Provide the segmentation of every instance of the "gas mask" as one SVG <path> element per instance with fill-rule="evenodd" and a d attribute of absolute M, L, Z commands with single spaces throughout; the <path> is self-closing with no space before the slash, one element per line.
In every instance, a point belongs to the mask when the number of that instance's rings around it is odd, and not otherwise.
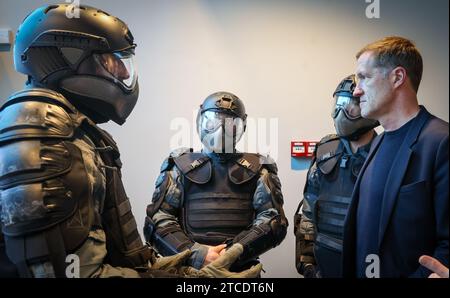
<path fill-rule="evenodd" d="M 353 97 L 353 93 L 355 86 L 355 75 L 347 76 L 343 81 L 341 81 L 333 95 L 334 99 L 334 102 L 331 114 L 337 134 L 341 137 L 351 140 L 356 140 L 363 134 L 375 127 L 379 125 L 378 121 L 364 118 L 361 115 L 361 110 L 359 104 L 359 98 Z"/>

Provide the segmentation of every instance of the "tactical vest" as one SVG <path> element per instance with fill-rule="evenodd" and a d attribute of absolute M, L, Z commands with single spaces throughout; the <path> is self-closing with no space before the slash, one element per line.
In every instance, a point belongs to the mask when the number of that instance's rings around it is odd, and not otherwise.
<path fill-rule="evenodd" d="M 342 252 L 343 232 L 345 218 L 351 201 L 351 197 L 357 177 L 367 155 L 366 151 L 360 149 L 357 153 L 352 154 L 348 142 L 341 139 L 335 139 L 318 146 L 316 155 L 317 157 L 317 166 L 320 172 L 320 192 L 314 207 L 313 214 L 313 218 L 316 229 L 315 250 L 316 258 L 321 270 L 322 276 L 329 277 L 335 277 L 340 275 L 340 256 Z"/>
<path fill-rule="evenodd" d="M 31 273 L 28 268 L 29 261 L 38 258 L 48 258 L 53 265 L 57 277 L 65 277 L 65 255 L 73 252 L 83 244 L 93 226 L 103 227 L 107 236 L 107 254 L 105 262 L 112 265 L 132 268 L 146 264 L 151 255 L 148 248 L 143 245 L 139 236 L 129 201 L 124 191 L 120 176 L 120 162 L 118 149 L 112 138 L 74 108 L 62 95 L 47 89 L 29 89 L 15 94 L 0 109 L 1 124 L 0 131 L 0 161 L 4 166 L 0 168 L 0 189 L 2 193 L 2 219 L 9 222 L 2 227 L 2 232 L 5 236 L 7 256 L 16 264 L 21 276 L 28 277 Z M 86 133 L 96 146 L 106 167 L 106 195 L 101 219 L 94 210 L 94 199 L 89 190 L 87 176 L 80 150 L 72 142 L 76 135 Z"/>
<path fill-rule="evenodd" d="M 256 154 L 234 154 L 226 160 L 221 160 L 216 156 L 210 156 L 200 153 L 186 153 L 174 159 L 175 164 L 183 174 L 184 180 L 184 195 L 181 219 L 183 229 L 193 240 L 203 244 L 212 245 L 217 245 L 233 238 L 238 234 L 252 225 L 255 215 L 253 204 L 253 197 L 257 184 L 261 167 L 260 156 Z"/>

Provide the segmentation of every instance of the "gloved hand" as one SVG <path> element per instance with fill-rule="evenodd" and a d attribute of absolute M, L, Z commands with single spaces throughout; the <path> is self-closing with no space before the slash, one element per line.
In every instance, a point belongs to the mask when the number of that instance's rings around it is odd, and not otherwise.
<path fill-rule="evenodd" d="M 317 278 L 317 269 L 315 265 L 310 263 L 304 263 L 302 264 L 303 274 L 304 278 Z"/>
<path fill-rule="evenodd" d="M 258 277 L 262 269 L 262 264 L 255 265 L 248 269 L 240 272 L 233 272 L 229 271 L 230 266 L 237 260 L 244 250 L 243 245 L 236 243 L 218 258 L 214 261 L 199 270 L 192 267 L 185 267 L 184 274 L 188 277 L 213 278 L 253 278 Z"/>
<path fill-rule="evenodd" d="M 190 250 L 186 250 L 182 252 L 171 256 L 161 257 L 155 258 L 154 261 L 150 267 L 150 269 L 155 270 L 161 270 L 166 271 L 170 273 L 180 273 L 184 271 L 184 268 L 187 261 L 192 253 L 192 251 Z"/>

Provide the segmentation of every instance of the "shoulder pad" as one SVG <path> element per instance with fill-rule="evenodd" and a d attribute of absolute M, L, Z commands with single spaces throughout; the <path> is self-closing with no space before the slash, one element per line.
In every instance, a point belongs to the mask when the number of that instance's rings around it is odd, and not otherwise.
<path fill-rule="evenodd" d="M 169 157 L 164 160 L 160 168 L 160 172 L 168 171 L 169 170 L 173 167 L 174 163 L 174 158 L 176 158 L 186 153 L 192 152 L 194 150 L 191 148 L 184 147 L 173 150 L 170 154 Z"/>
<path fill-rule="evenodd" d="M 20 142 L 13 142 L 0 147 L 0 190 L 2 202 L 0 210 L 3 223 L 3 233 L 9 236 L 19 236 L 49 229 L 50 227 L 65 221 L 61 226 L 63 235 L 70 235 L 65 241 L 66 248 L 70 250 L 78 246 L 85 240 L 91 226 L 93 217 L 91 204 L 93 200 L 90 192 L 88 175 L 81 151 L 75 144 L 68 142 L 62 142 L 55 144 L 44 144 L 37 140 L 28 140 Z M 68 234 L 63 232 L 68 230 L 72 231 Z"/>
<path fill-rule="evenodd" d="M 70 103 L 61 94 L 45 89 L 30 89 L 13 94 L 4 105 L 0 109 L 0 144 L 7 141 L 13 140 L 33 138 L 52 138 L 67 139 L 72 137 L 75 129 L 78 124 L 75 120 L 78 115 L 76 111 Z"/>
<path fill-rule="evenodd" d="M 202 153 L 192 152 L 186 152 L 176 157 L 173 158 L 174 163 L 184 176 L 194 183 L 199 184 L 204 184 L 210 181 L 212 173 L 212 168 L 210 158 L 206 155 Z"/>
<path fill-rule="evenodd" d="M 329 141 L 331 141 L 341 138 L 336 134 L 329 134 L 327 135 L 321 139 L 318 145 L 325 143 Z"/>
<path fill-rule="evenodd" d="M 278 173 L 278 168 L 276 163 L 273 158 L 272 158 L 269 156 L 261 156 L 261 160 L 262 166 L 268 170 L 270 172 L 276 174 Z"/>
<path fill-rule="evenodd" d="M 38 140 L 26 140 L 19 142 L 12 142 L 0 145 L 0 190 L 24 181 L 30 182 L 60 175 L 69 170 L 71 164 L 70 153 L 64 142 L 56 144 L 48 145 L 44 144 Z"/>
<path fill-rule="evenodd" d="M 338 150 L 341 142 L 339 136 L 338 138 L 336 135 L 328 135 L 319 142 L 316 149 L 316 159 L 317 165 L 323 174 L 329 174 L 333 170 L 337 163 L 340 153 Z M 332 136 L 336 136 L 336 137 L 332 137 Z"/>
<path fill-rule="evenodd" d="M 233 183 L 238 185 L 246 182 L 252 179 L 256 175 L 260 172 L 264 158 L 260 154 L 252 153 L 242 153 L 237 156 L 235 160 L 233 165 L 229 168 L 228 172 L 229 178 Z"/>
<path fill-rule="evenodd" d="M 169 157 L 164 160 L 160 168 L 160 171 L 161 173 L 166 171 L 171 170 L 174 164 L 173 158 L 169 156 Z"/>
<path fill-rule="evenodd" d="M 0 109 L 0 112 L 6 107 L 12 104 L 25 101 L 34 101 L 45 102 L 55 104 L 60 106 L 65 109 L 69 113 L 76 113 L 76 108 L 61 94 L 55 91 L 49 89 L 39 88 L 32 88 L 30 89 L 26 89 L 12 94 L 3 105 Z"/>
<path fill-rule="evenodd" d="M 182 147 L 174 150 L 170 153 L 170 157 L 176 158 L 176 157 L 180 156 L 185 153 L 193 152 L 193 150 L 192 148 Z"/>

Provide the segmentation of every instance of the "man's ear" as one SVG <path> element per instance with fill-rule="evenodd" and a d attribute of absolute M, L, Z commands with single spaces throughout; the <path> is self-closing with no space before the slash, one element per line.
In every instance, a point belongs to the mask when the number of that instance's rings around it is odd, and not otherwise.
<path fill-rule="evenodd" d="M 397 88 L 404 84 L 407 80 L 407 75 L 405 67 L 399 66 L 393 69 L 390 74 L 391 78 L 391 82 L 393 86 L 393 88 Z"/>

